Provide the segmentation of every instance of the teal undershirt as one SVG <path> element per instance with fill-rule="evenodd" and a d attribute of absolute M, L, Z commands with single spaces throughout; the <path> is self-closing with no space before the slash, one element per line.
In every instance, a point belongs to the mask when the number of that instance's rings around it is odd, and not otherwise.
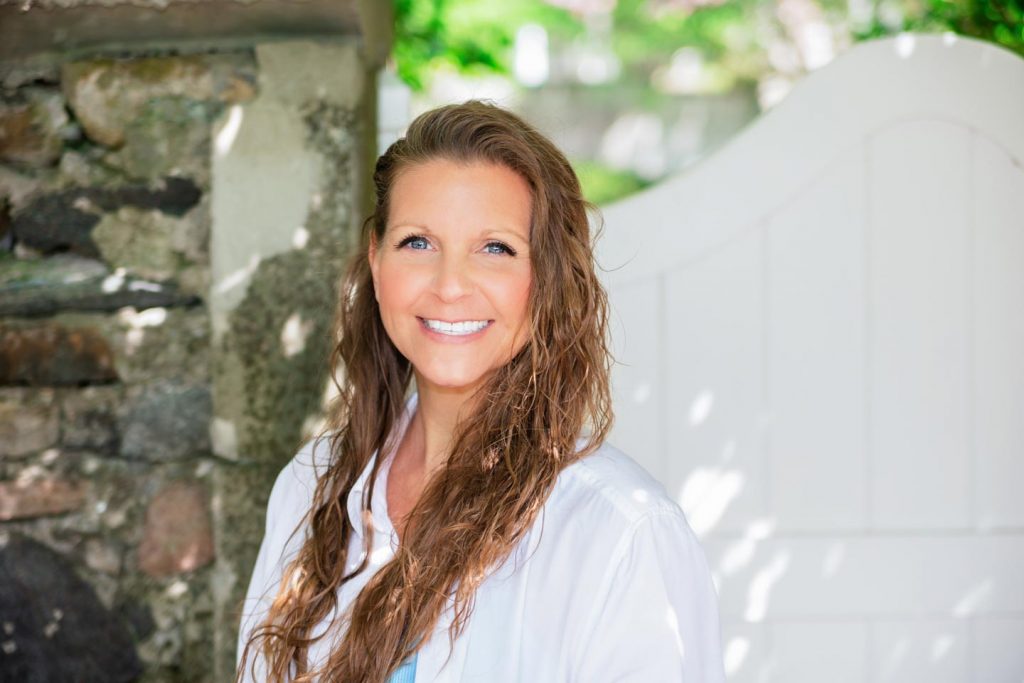
<path fill-rule="evenodd" d="M 398 669 L 394 671 L 388 679 L 387 683 L 414 683 L 417 660 L 417 656 L 415 653 L 411 658 L 407 659 Z"/>

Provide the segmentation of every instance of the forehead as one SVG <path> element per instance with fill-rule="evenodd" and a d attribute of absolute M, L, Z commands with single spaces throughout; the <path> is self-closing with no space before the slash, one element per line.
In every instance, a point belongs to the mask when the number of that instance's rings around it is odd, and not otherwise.
<path fill-rule="evenodd" d="M 427 223 L 426 227 L 433 229 L 467 221 L 485 227 L 490 223 L 502 222 L 505 228 L 519 228 L 528 232 L 530 222 L 532 195 L 528 183 L 516 172 L 503 165 L 482 161 L 465 162 L 446 159 L 433 159 L 404 167 L 397 175 L 390 192 L 388 228 L 404 223 Z"/>

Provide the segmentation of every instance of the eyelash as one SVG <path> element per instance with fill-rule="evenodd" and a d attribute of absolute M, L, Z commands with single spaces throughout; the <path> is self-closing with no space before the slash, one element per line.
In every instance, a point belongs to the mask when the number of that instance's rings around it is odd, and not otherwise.
<path fill-rule="evenodd" d="M 421 235 L 413 233 L 406 236 L 395 245 L 396 249 L 400 249 L 415 241 L 420 240 L 426 241 L 426 238 Z M 511 256 L 516 256 L 517 252 L 507 244 L 496 240 L 490 240 L 486 246 L 497 245 L 505 251 L 505 253 Z"/>

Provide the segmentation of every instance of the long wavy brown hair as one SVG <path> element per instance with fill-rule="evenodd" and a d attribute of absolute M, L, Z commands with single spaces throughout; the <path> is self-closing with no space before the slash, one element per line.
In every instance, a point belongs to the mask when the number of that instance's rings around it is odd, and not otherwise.
<path fill-rule="evenodd" d="M 473 101 L 426 112 L 379 158 L 374 172 L 376 207 L 364 225 L 362 244 L 342 279 L 336 323 L 337 343 L 329 359 L 333 377 L 343 376 L 323 432 L 329 433 L 331 457 L 316 486 L 304 542 L 295 560 L 285 570 L 280 590 L 265 620 L 250 634 L 237 675 L 240 679 L 252 646 L 262 651 L 270 681 L 323 681 L 381 683 L 425 642 L 447 608 L 452 610 L 449 647 L 463 631 L 470 616 L 477 587 L 512 551 L 536 518 L 563 468 L 598 448 L 612 424 L 609 376 L 611 359 L 607 345 L 607 298 L 595 272 L 588 202 L 568 161 L 549 140 L 514 114 L 489 104 Z M 385 333 L 375 297 L 367 253 L 372 231 L 379 241 L 386 229 L 391 189 L 403 169 L 435 159 L 501 164 L 526 179 L 532 194 L 530 245 L 532 276 L 529 301 L 530 337 L 519 353 L 491 373 L 473 401 L 474 414 L 460 423 L 447 464 L 433 475 L 407 518 L 397 555 L 374 575 L 343 618 L 344 637 L 321 668 L 310 671 L 307 656 L 312 628 L 336 609 L 338 587 L 366 568 L 372 543 L 369 495 L 363 497 L 363 550 L 360 565 L 349 574 L 344 571 L 353 528 L 346 513 L 347 495 L 375 452 L 395 446 L 386 442 L 403 410 L 413 370 Z M 367 492 L 372 490 L 382 458 L 375 459 Z"/>

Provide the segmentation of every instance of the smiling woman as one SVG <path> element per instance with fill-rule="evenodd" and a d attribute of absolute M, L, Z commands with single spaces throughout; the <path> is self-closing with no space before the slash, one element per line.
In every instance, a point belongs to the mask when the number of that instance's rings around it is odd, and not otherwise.
<path fill-rule="evenodd" d="M 489 373 L 509 361 L 526 343 L 528 328 L 528 301 L 531 278 L 529 243 L 531 192 L 524 178 L 499 164 L 435 159 L 406 168 L 395 180 L 388 224 L 379 247 L 375 239 L 370 243 L 369 254 L 375 292 L 386 332 L 400 353 L 411 363 L 420 395 L 442 389 L 468 398 Z"/>
<path fill-rule="evenodd" d="M 674 681 L 717 683 L 723 679 L 715 592 L 702 551 L 680 508 L 644 470 L 605 441 L 611 422 L 606 296 L 596 276 L 587 210 L 576 176 L 562 154 L 524 121 L 498 107 L 472 101 L 424 113 L 379 159 L 375 172 L 376 207 L 341 289 L 332 376 L 344 376 L 325 434 L 305 444 L 279 476 L 270 496 L 266 534 L 250 582 L 240 628 L 237 681 L 437 682 Z"/>

